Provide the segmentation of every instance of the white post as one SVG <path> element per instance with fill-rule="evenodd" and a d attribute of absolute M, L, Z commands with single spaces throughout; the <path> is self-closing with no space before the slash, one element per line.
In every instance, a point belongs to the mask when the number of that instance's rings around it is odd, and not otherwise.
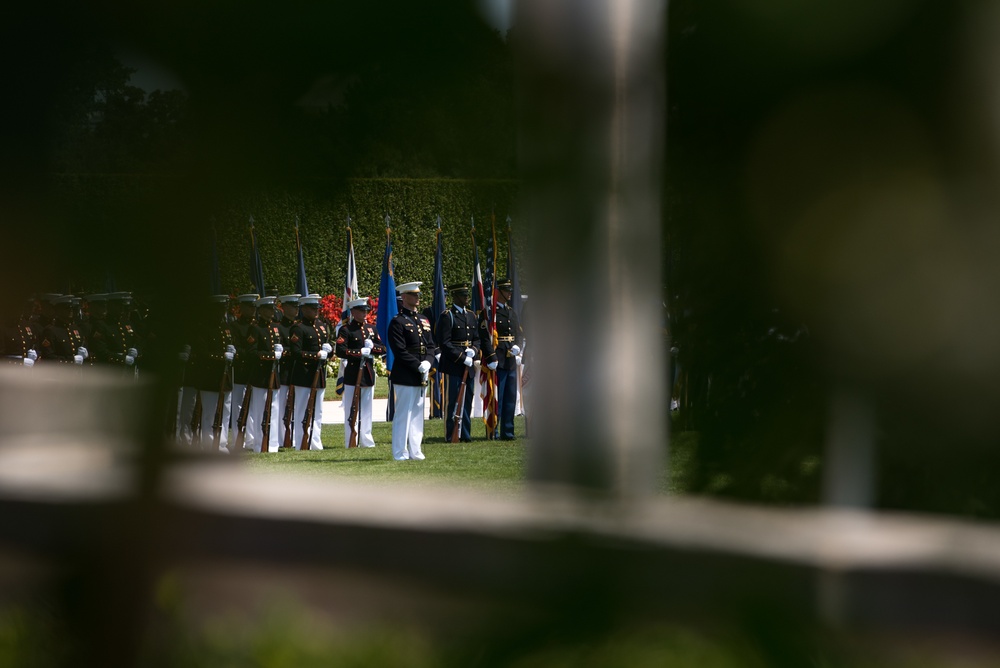
<path fill-rule="evenodd" d="M 531 482 L 564 484 L 621 498 L 645 494 L 654 490 L 666 451 L 666 366 L 661 259 L 661 169 L 664 117 L 663 44 L 666 2 L 659 0 L 526 0 L 518 4 L 514 27 L 519 64 L 525 218 L 531 235 L 532 299 L 527 309 L 537 410 L 533 409 L 527 471 Z"/>

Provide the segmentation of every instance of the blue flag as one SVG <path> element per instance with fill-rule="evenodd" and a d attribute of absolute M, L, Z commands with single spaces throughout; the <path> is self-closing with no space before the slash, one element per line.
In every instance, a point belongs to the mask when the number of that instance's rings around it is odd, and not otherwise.
<path fill-rule="evenodd" d="M 258 295 L 262 296 L 266 295 L 265 290 L 262 262 L 256 238 L 253 218 L 251 215 L 250 220 L 250 256 L 249 275 L 251 284 L 253 285 Z"/>
<path fill-rule="evenodd" d="M 386 243 L 380 280 L 379 299 L 376 322 L 376 329 L 388 348 L 388 327 L 390 322 L 398 313 L 396 297 L 396 288 L 393 271 L 391 233 L 388 225 L 389 219 L 387 215 L 386 220 Z M 391 371 L 394 357 L 391 347 L 386 354 L 386 368 Z"/>
<path fill-rule="evenodd" d="M 308 288 L 304 264 L 303 249 L 300 238 L 298 223 L 298 217 L 296 216 L 295 232 L 298 261 L 298 273 L 296 283 L 296 292 L 303 296 L 310 294 Z"/>
<path fill-rule="evenodd" d="M 511 228 L 511 219 L 508 215 L 507 220 L 508 252 L 507 261 L 507 278 L 511 281 L 512 287 L 512 293 L 510 306 L 519 317 L 521 316 L 522 304 L 522 296 L 519 281 Z"/>

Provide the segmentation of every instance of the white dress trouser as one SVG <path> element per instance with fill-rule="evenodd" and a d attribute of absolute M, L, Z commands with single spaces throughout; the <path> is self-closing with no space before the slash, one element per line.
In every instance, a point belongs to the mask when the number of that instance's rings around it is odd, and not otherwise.
<path fill-rule="evenodd" d="M 359 399 L 360 424 L 357 446 L 362 447 L 374 447 L 375 443 L 372 434 L 372 421 L 373 387 L 362 387 Z M 345 447 L 349 445 L 350 433 L 349 421 L 355 386 L 345 386 L 343 396 L 343 402 L 345 433 Z"/>
<path fill-rule="evenodd" d="M 219 399 L 219 392 L 200 391 L 202 409 L 201 436 L 202 448 L 206 450 L 212 449 L 214 438 L 213 426 Z M 222 427 L 219 442 L 219 451 L 228 451 L 227 426 L 229 422 L 231 411 L 231 392 L 224 392 L 223 397 L 223 410 L 221 422 Z"/>
<path fill-rule="evenodd" d="M 256 452 L 261 452 L 263 441 L 263 419 L 266 403 L 267 389 L 254 386 L 252 393 L 250 407 L 248 415 L 246 443 Z M 269 436 L 265 451 L 270 452 L 277 452 L 280 446 L 281 430 L 283 414 L 280 410 L 279 390 L 273 390 L 271 398 L 271 404 Z"/>
<path fill-rule="evenodd" d="M 294 426 L 292 446 L 296 450 L 301 448 L 301 442 L 304 435 L 303 424 L 311 388 L 299 386 L 295 386 L 294 407 Z M 322 405 L 325 392 L 325 388 L 317 388 L 312 421 L 312 432 L 309 444 L 309 450 L 322 450 L 321 434 L 322 426 Z"/>
<path fill-rule="evenodd" d="M 392 423 L 392 450 L 394 459 L 400 461 L 410 459 L 420 460 L 424 458 L 421 447 L 424 425 L 424 387 L 418 386 L 393 385 L 394 391 L 394 404 L 395 410 Z"/>

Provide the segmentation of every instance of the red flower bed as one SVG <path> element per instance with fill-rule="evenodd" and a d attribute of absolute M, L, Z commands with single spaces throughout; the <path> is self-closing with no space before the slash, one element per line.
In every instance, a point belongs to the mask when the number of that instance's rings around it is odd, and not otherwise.
<path fill-rule="evenodd" d="M 321 298 L 320 302 L 319 313 L 320 317 L 327 321 L 335 324 L 341 322 L 341 318 L 343 309 L 343 301 L 340 296 L 331 294 Z M 378 298 L 368 297 L 371 308 L 366 319 L 368 323 L 374 325 L 376 320 L 378 305 Z"/>

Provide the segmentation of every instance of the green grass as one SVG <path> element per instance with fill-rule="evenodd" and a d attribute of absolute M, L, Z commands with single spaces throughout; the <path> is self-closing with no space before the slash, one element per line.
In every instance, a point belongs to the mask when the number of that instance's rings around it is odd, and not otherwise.
<path fill-rule="evenodd" d="M 373 423 L 373 434 L 376 448 L 344 448 L 344 425 L 324 425 L 322 435 L 323 451 L 288 451 L 250 455 L 245 458 L 246 466 L 254 470 L 349 478 L 364 482 L 387 483 L 399 482 L 414 483 L 444 483 L 474 487 L 490 491 L 517 492 L 523 488 L 525 443 L 522 439 L 511 441 L 485 441 L 485 428 L 480 418 L 473 420 L 473 442 L 453 444 L 444 439 L 444 420 L 426 420 L 422 449 L 427 458 L 423 461 L 396 462 L 391 455 L 391 423 Z M 515 434 L 524 434 L 523 417 L 515 419 Z"/>
<path fill-rule="evenodd" d="M 245 465 L 252 470 L 350 478 L 367 483 L 448 484 L 477 488 L 489 491 L 515 493 L 523 491 L 526 440 L 522 438 L 511 441 L 485 441 L 485 428 L 480 417 L 473 421 L 473 442 L 452 444 L 444 438 L 444 423 L 442 419 L 426 420 L 422 449 L 427 459 L 421 462 L 395 462 L 391 455 L 391 423 L 377 422 L 372 425 L 376 447 L 372 449 L 357 448 L 349 450 L 344 447 L 344 429 L 342 425 L 324 425 L 322 435 L 324 450 L 305 452 L 294 450 L 245 456 Z M 665 494 L 682 494 L 689 491 L 690 476 L 697 450 L 697 433 L 683 432 L 672 438 L 668 465 L 659 477 L 658 491 Z M 524 434 L 524 417 L 516 417 L 515 432 L 519 436 Z"/>

